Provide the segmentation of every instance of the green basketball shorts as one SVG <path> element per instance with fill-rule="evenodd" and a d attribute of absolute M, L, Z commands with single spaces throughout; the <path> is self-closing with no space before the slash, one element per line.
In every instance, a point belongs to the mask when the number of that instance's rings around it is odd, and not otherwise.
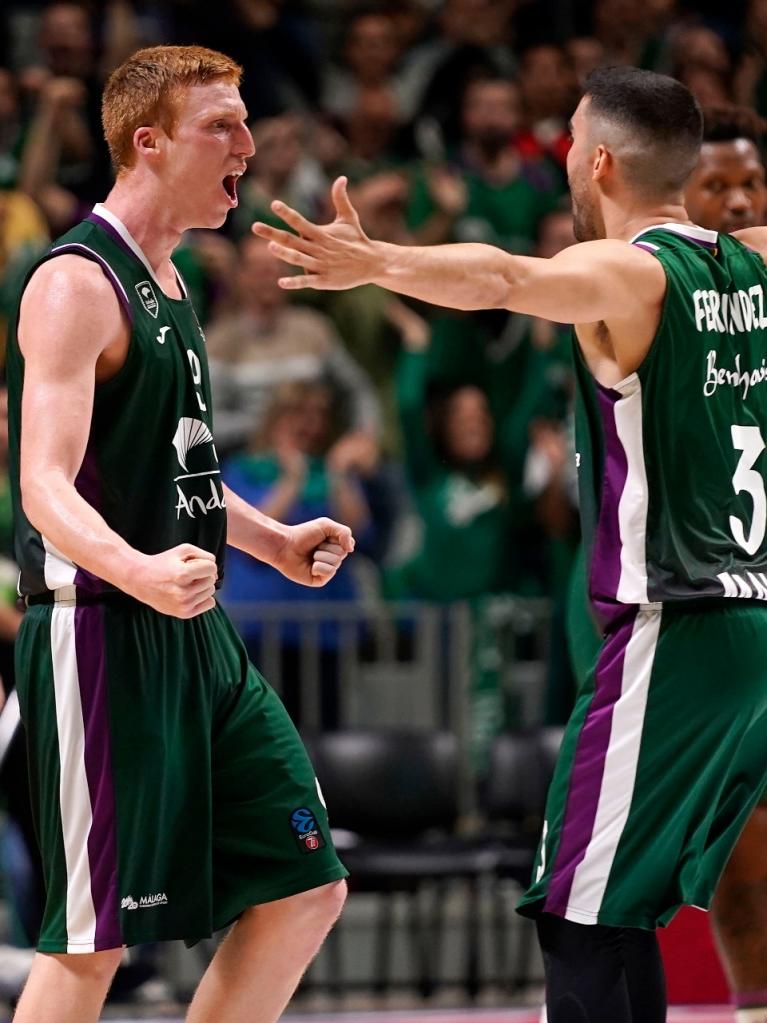
<path fill-rule="evenodd" d="M 143 604 L 121 599 L 76 605 L 72 599 L 29 607 L 16 644 L 19 698 L 28 740 L 32 797 L 48 894 L 38 950 L 56 953 L 84 953 L 165 939 L 199 940 L 235 920 L 247 907 L 300 893 L 347 876 L 330 840 L 327 815 L 311 764 L 298 735 L 277 696 L 249 662 L 238 635 L 220 607 L 187 621 L 159 614 Z"/>
<path fill-rule="evenodd" d="M 607 633 L 594 669 L 581 687 L 566 733 L 547 801 L 546 816 L 532 883 L 518 909 L 527 916 L 546 911 L 577 923 L 646 928 L 667 924 L 682 904 L 708 908 L 718 880 L 741 831 L 767 784 L 767 608 L 760 604 L 712 601 L 704 608 L 702 600 L 688 610 L 631 608 Z"/>

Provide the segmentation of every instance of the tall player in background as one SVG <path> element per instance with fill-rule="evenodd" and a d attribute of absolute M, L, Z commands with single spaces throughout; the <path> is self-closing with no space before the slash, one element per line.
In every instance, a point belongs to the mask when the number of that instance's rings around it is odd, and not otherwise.
<path fill-rule="evenodd" d="M 17 643 L 17 686 L 28 739 L 32 792 L 48 895 L 37 955 L 17 1010 L 16 1023 L 95 1023 L 124 946 L 180 937 L 192 942 L 234 922 L 201 982 L 188 1013 L 189 1023 L 274 1023 L 344 903 L 345 871 L 335 855 L 318 786 L 301 741 L 275 694 L 247 661 L 244 647 L 215 600 L 226 541 L 306 585 L 323 585 L 354 546 L 349 529 L 325 518 L 288 528 L 257 512 L 223 485 L 214 445 L 204 338 L 183 284 L 169 257 L 186 229 L 220 226 L 236 203 L 237 179 L 254 149 L 238 87 L 241 68 L 224 55 L 197 47 L 159 47 L 138 52 L 112 74 L 103 96 L 103 119 L 118 178 L 104 204 L 57 242 L 28 277 L 8 342 L 11 460 L 20 587 L 29 604 Z"/>
<path fill-rule="evenodd" d="M 654 932 L 684 904 L 708 906 L 730 852 L 767 783 L 767 499 L 764 431 L 767 420 L 767 273 L 761 253 L 767 253 L 767 230 L 744 231 L 741 240 L 693 225 L 683 205 L 683 185 L 698 161 L 702 130 L 701 114 L 689 90 L 671 79 L 629 67 L 593 72 L 573 119 L 568 169 L 577 238 L 582 242 L 549 259 L 515 256 L 479 243 L 416 248 L 376 242 L 365 236 L 341 178 L 334 184 L 335 222 L 315 226 L 280 202 L 272 207 L 297 234 L 258 223 L 254 229 L 280 257 L 305 271 L 282 280 L 283 287 L 338 289 L 371 282 L 426 301 L 463 309 L 504 308 L 576 325 L 577 439 L 581 508 L 589 565 L 590 595 L 606 634 L 594 671 L 578 696 L 552 782 L 533 883 L 521 903 L 522 912 L 535 916 L 544 956 L 549 1023 L 661 1023 L 666 1017 L 663 973 Z"/>
<path fill-rule="evenodd" d="M 746 824 L 719 883 L 712 906 L 712 919 L 737 1011 L 737 1023 L 767 1023 L 767 795 L 763 795 Z M 685 187 L 685 204 L 690 218 L 702 227 L 727 233 L 763 225 L 767 208 L 767 189 L 759 142 L 764 132 L 764 125 L 751 110 L 743 108 L 716 108 L 704 111 L 704 132 L 700 158 Z"/>

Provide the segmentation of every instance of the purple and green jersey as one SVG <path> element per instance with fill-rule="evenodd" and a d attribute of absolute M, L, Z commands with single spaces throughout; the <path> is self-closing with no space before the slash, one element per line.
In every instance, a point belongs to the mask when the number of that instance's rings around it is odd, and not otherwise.
<path fill-rule="evenodd" d="M 112 285 L 132 332 L 126 362 L 114 377 L 96 387 L 88 446 L 74 485 L 83 498 L 98 511 L 110 527 L 135 548 L 149 555 L 189 542 L 216 555 L 221 575 L 226 537 L 226 512 L 219 465 L 212 434 L 212 410 L 204 337 L 180 276 L 181 299 L 171 299 L 163 293 L 143 252 L 118 218 L 98 204 L 90 216 L 53 244 L 43 261 L 73 253 L 96 263 Z M 13 322 L 9 333 L 7 355 L 9 398 L 10 473 L 14 500 L 16 560 L 20 567 L 20 590 L 23 595 L 41 595 L 72 584 L 94 594 L 113 588 L 76 565 L 30 524 L 23 512 L 19 487 L 19 451 L 24 365 Z M 49 429 L 56 429 L 57 411 L 51 408 Z M 51 344 L 55 344 L 55 324 L 51 324 Z"/>
<path fill-rule="evenodd" d="M 532 883 L 519 906 L 522 913 L 549 912 L 577 923 L 646 928 L 666 924 L 682 904 L 706 908 L 738 835 L 767 785 L 767 499 L 765 488 L 767 420 L 767 272 L 760 257 L 733 238 L 688 225 L 668 224 L 646 230 L 633 240 L 662 262 L 668 284 L 660 322 L 652 347 L 638 370 L 610 389 L 597 383 L 576 351 L 578 394 L 576 438 L 589 597 L 605 633 L 597 658 L 592 657 L 589 633 L 581 662 L 586 666 L 549 793 L 544 827 Z"/>
<path fill-rule="evenodd" d="M 330 840 L 326 811 L 307 754 L 279 699 L 248 661 L 242 642 L 220 606 L 186 621 L 162 613 L 127 597 L 73 563 L 25 519 L 19 493 L 20 412 L 25 371 L 13 324 L 9 339 L 8 363 L 11 469 L 16 515 L 16 551 L 28 607 L 16 642 L 17 684 L 29 751 L 31 794 L 46 883 L 46 905 L 38 949 L 51 953 L 87 953 L 165 939 L 197 940 L 232 922 L 249 906 L 293 895 L 346 876 Z M 213 438 L 210 396 L 203 335 L 180 278 L 181 300 L 164 295 L 143 253 L 121 222 L 99 205 L 90 217 L 54 244 L 46 259 L 70 253 L 94 261 L 111 283 L 132 331 L 127 359 L 116 375 L 96 388 L 86 454 L 75 480 L 78 491 L 131 546 L 151 555 L 187 542 L 216 554 L 221 575 L 226 534 L 225 500 Z M 46 429 L 57 429 L 57 409 L 51 409 Z M 49 344 L 56 345 L 56 324 L 50 324 Z"/>
<path fill-rule="evenodd" d="M 638 370 L 610 389 L 594 381 L 576 345 L 577 396 L 576 437 L 582 520 L 589 561 L 589 592 L 597 611 L 608 621 L 621 611 L 619 606 L 719 597 L 767 600 L 767 315 L 767 273 L 761 257 L 734 238 L 689 225 L 668 224 L 643 231 L 633 243 L 653 253 L 666 270 L 667 292 L 655 341 Z"/>

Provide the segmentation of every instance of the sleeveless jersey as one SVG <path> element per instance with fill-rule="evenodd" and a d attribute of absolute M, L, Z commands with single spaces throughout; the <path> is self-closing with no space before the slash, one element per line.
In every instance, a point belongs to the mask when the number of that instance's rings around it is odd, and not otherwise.
<path fill-rule="evenodd" d="M 113 287 L 132 328 L 126 362 L 114 377 L 96 387 L 87 448 L 74 485 L 80 494 L 129 545 L 147 554 L 156 554 L 187 541 L 216 555 L 221 580 L 226 533 L 226 513 L 219 466 L 212 435 L 211 398 L 203 334 L 180 276 L 183 299 L 171 299 L 162 292 L 142 251 L 120 220 L 98 204 L 90 216 L 54 243 L 28 276 L 44 261 L 66 253 L 78 254 L 97 263 Z M 14 506 L 16 558 L 21 570 L 19 588 L 23 595 L 35 595 L 73 584 L 95 594 L 115 588 L 75 565 L 27 520 L 21 505 L 19 479 L 19 449 L 24 363 L 17 341 L 18 311 L 9 330 L 7 361 L 9 397 L 9 463 Z M 56 409 L 51 409 L 47 429 L 56 430 Z M 50 325 L 50 345 L 56 344 L 55 324 Z"/>
<path fill-rule="evenodd" d="M 589 588 L 592 602 L 607 620 L 620 613 L 620 606 L 717 597 L 767 600 L 767 451 L 767 302 L 767 271 L 760 256 L 730 236 L 686 225 L 669 224 L 647 229 L 631 241 L 653 253 L 663 265 L 668 284 L 660 321 L 652 346 L 639 369 L 611 389 L 598 384 L 591 375 L 576 344 L 576 445 L 584 536 L 589 554 Z"/>

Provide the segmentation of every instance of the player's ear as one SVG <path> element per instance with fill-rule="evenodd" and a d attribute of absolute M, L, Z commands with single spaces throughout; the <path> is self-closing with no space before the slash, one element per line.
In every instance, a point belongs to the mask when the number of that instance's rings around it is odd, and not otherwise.
<path fill-rule="evenodd" d="M 601 144 L 597 146 L 594 156 L 592 167 L 592 179 L 596 181 L 604 177 L 612 168 L 614 164 L 613 157 L 611 153 Z"/>
<path fill-rule="evenodd" d="M 134 131 L 133 140 L 134 147 L 139 154 L 150 159 L 159 152 L 158 139 L 158 133 L 156 128 L 151 126 L 141 126 Z"/>

